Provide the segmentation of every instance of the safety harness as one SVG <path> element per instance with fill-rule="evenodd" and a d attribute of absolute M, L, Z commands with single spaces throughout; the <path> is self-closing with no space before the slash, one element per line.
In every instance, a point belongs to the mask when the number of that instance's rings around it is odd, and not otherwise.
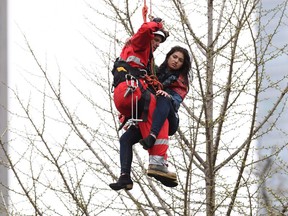
<path fill-rule="evenodd" d="M 117 87 L 118 84 L 122 82 L 126 82 L 127 88 L 126 93 L 125 91 L 124 97 L 126 97 L 130 94 L 132 94 L 131 101 L 131 116 L 127 116 L 123 122 L 120 126 L 118 130 L 122 129 L 122 127 L 126 124 L 132 125 L 136 125 L 138 122 L 147 121 L 148 112 L 150 101 L 151 93 L 155 94 L 156 91 L 162 89 L 162 84 L 160 83 L 155 75 L 148 75 L 146 70 L 132 67 L 126 62 L 122 60 L 117 59 L 114 64 L 112 72 L 114 78 L 113 81 L 112 90 Z M 136 100 L 134 103 L 134 91 L 139 87 L 141 92 L 141 99 L 136 98 Z M 148 88 L 144 88 L 142 84 L 138 79 L 143 79 L 148 86 Z M 140 120 L 139 117 L 142 113 L 142 117 Z"/>

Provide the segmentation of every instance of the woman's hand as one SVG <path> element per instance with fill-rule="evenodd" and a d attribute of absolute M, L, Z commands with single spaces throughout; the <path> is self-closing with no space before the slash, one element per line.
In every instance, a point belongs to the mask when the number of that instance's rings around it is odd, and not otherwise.
<path fill-rule="evenodd" d="M 171 98 L 171 95 L 166 92 L 162 90 L 157 90 L 156 95 L 157 96 L 162 96 L 166 97 Z"/>

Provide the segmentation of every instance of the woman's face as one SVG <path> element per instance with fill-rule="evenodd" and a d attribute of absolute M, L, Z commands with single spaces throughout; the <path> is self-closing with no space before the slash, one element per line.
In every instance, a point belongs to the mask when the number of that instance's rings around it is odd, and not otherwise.
<path fill-rule="evenodd" d="M 184 54 L 182 52 L 178 51 L 177 51 L 173 53 L 168 57 L 168 66 L 169 70 L 179 70 L 182 66 L 184 62 Z"/>

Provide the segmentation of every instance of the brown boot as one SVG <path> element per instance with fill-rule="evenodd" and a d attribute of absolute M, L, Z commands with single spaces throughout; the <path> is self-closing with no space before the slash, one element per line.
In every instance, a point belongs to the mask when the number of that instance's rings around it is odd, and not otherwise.
<path fill-rule="evenodd" d="M 169 172 L 167 166 L 158 165 L 150 164 L 147 171 L 147 175 L 154 178 L 159 181 L 164 185 L 168 187 L 174 187 L 178 185 L 177 178 L 176 174 L 173 172 Z"/>
<path fill-rule="evenodd" d="M 164 177 L 158 176 L 154 176 L 155 179 L 161 182 L 164 186 L 171 187 L 175 187 L 179 184 L 178 183 L 177 179 L 172 181 L 173 180 L 168 179 Z"/>

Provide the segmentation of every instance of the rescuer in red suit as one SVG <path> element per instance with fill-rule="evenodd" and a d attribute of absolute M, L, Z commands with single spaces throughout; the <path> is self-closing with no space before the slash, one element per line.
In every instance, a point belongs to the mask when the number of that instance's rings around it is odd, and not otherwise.
<path fill-rule="evenodd" d="M 120 176 L 117 182 L 109 185 L 113 190 L 118 190 L 123 189 L 130 190 L 133 186 L 133 182 L 130 177 L 132 157 L 133 157 L 132 146 L 144 137 L 149 135 L 152 123 L 152 118 L 153 112 L 156 106 L 156 96 L 152 93 L 156 92 L 147 81 L 146 77 L 153 74 L 154 65 L 153 60 L 153 53 L 161 43 L 165 41 L 169 34 L 168 32 L 164 30 L 161 18 L 155 18 L 150 22 L 144 22 L 136 33 L 128 40 L 123 48 L 119 58 L 115 62 L 112 72 L 114 77 L 113 83 L 114 89 L 114 102 L 117 109 L 123 116 L 133 118 L 132 113 L 138 113 L 138 117 L 144 120 L 133 124 L 128 129 L 120 138 L 120 161 L 121 169 Z M 152 176 L 167 186 L 172 187 L 178 185 L 176 174 L 168 171 L 167 165 L 168 133 L 169 125 L 166 119 L 155 141 L 155 145 L 148 149 L 149 155 L 149 160 L 148 175 Z M 136 112 L 136 103 L 138 108 Z"/>

